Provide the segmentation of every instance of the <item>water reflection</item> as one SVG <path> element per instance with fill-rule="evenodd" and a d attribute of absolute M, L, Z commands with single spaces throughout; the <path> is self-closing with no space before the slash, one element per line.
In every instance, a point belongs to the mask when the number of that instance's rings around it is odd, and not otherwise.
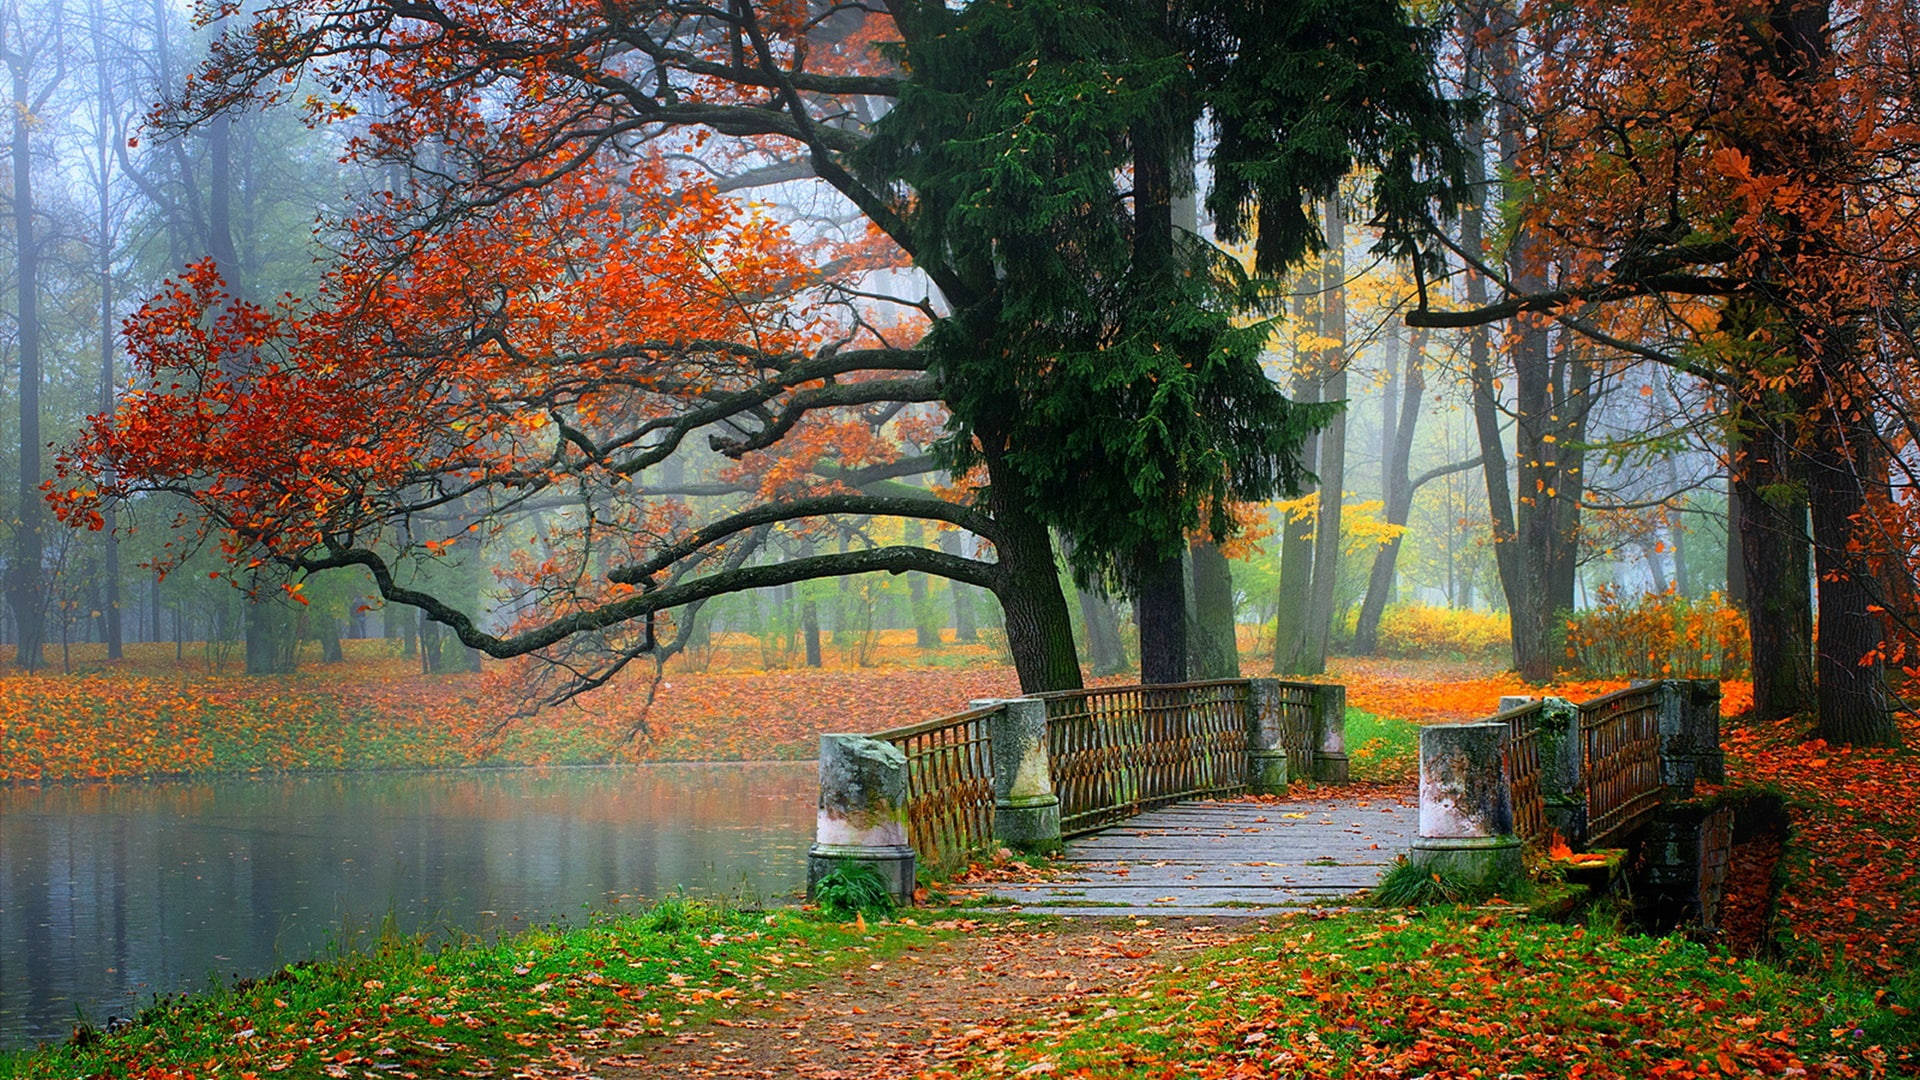
<path fill-rule="evenodd" d="M 209 977 L 252 976 L 373 932 L 390 912 L 404 931 L 451 929 L 478 932 L 582 915 L 582 910 L 676 892 L 763 899 L 799 889 L 814 818 L 815 768 L 811 763 L 727 763 L 209 781 L 138 785 L 0 789 L 0 1046 L 65 1037 L 78 1013 L 95 1022 L 130 1014 L 155 995 L 204 986 Z"/>

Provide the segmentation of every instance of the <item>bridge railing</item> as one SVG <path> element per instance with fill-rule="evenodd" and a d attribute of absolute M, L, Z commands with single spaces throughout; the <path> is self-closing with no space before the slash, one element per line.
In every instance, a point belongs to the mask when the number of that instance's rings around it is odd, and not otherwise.
<path fill-rule="evenodd" d="M 1662 802 L 1664 794 L 1661 772 L 1661 709 L 1668 692 L 1666 683 L 1650 683 L 1611 693 L 1580 705 L 1580 727 L 1587 806 L 1587 843 L 1592 846 L 1601 846 L 1640 827 Z"/>
<path fill-rule="evenodd" d="M 1185 684 L 1099 688 L 1036 695 L 1047 707 L 1048 758 L 1064 836 L 1078 835 L 1150 809 L 1185 799 L 1233 794 L 1247 789 L 1249 680 L 1220 680 Z"/>
<path fill-rule="evenodd" d="M 1541 724 L 1546 702 L 1535 699 L 1524 704 L 1502 710 L 1491 719 L 1508 727 L 1508 735 L 1502 747 L 1510 786 L 1514 834 L 1529 844 L 1545 844 L 1550 831 L 1541 783 Z"/>
<path fill-rule="evenodd" d="M 998 845 L 1038 850 L 1152 808 L 1185 799 L 1283 789 L 1291 778 L 1345 781 L 1344 687 L 1267 679 L 1232 679 L 1169 685 L 1103 687 L 976 703 L 972 710 L 867 736 L 822 735 L 820 816 L 810 862 L 810 882 L 848 857 L 880 866 L 898 895 L 912 892 L 915 860 L 949 866 L 974 851 Z"/>
<path fill-rule="evenodd" d="M 1005 708 L 999 703 L 878 733 L 871 738 L 890 744 L 904 754 L 906 777 L 906 821 L 910 846 L 925 858 L 945 861 L 988 845 L 992 836 L 994 793 L 991 719 Z"/>
<path fill-rule="evenodd" d="M 1647 824 L 1665 800 L 1691 797 L 1695 778 L 1724 779 L 1718 742 L 1719 684 L 1689 680 L 1667 680 L 1634 686 L 1578 705 L 1560 698 L 1502 699 L 1502 710 L 1484 722 L 1432 725 L 1420 732 L 1420 832 L 1413 848 L 1416 860 L 1479 876 L 1518 870 L 1521 846 L 1546 844 L 1556 833 L 1575 849 L 1617 845 Z"/>

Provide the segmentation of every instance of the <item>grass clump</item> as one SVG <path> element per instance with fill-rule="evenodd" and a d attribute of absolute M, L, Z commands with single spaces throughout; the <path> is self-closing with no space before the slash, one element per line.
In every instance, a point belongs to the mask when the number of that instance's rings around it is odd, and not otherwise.
<path fill-rule="evenodd" d="M 1496 898 L 1524 901 L 1533 891 L 1532 883 L 1518 876 L 1504 876 L 1476 881 L 1443 864 L 1418 865 L 1401 856 L 1387 871 L 1368 897 L 1373 906 L 1387 908 L 1422 907 L 1440 905 L 1481 903 Z"/>
<path fill-rule="evenodd" d="M 888 917 L 894 912 L 896 904 L 886 880 L 873 865 L 849 859 L 841 859 L 814 884 L 813 898 L 823 913 L 833 918 L 848 919 L 857 916 Z"/>
<path fill-rule="evenodd" d="M 1349 750 L 1351 779 L 1364 782 L 1390 783 L 1411 779 L 1417 775 L 1420 725 L 1402 718 L 1381 716 L 1352 707 L 1346 709 L 1346 739 Z"/>

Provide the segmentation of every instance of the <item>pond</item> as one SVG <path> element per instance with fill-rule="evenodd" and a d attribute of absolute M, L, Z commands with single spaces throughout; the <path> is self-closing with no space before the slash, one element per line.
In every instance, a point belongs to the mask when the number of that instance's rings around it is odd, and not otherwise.
<path fill-rule="evenodd" d="M 117 785 L 0 789 L 0 1048 L 66 1038 L 78 1017 L 100 1025 L 110 1016 L 130 1016 L 156 996 L 207 987 L 209 980 L 262 975 L 285 963 L 372 940 L 389 917 L 402 933 L 489 933 L 557 920 L 583 921 L 586 909 L 613 909 L 679 892 L 754 901 L 793 895 L 803 886 L 817 794 L 813 762 L 685 764 L 224 779 Z"/>

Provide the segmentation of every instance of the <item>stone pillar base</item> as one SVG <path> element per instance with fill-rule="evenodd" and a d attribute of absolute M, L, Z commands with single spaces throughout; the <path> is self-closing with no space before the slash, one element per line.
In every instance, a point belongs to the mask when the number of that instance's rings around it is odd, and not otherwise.
<path fill-rule="evenodd" d="M 1409 860 L 1413 865 L 1449 872 L 1471 887 L 1477 888 L 1521 877 L 1524 871 L 1522 858 L 1523 842 L 1515 835 L 1485 838 L 1416 838 L 1411 845 Z"/>
<path fill-rule="evenodd" d="M 810 898 L 818 881 L 845 860 L 873 866 L 880 874 L 896 901 L 903 905 L 911 905 L 917 887 L 915 857 L 912 847 L 901 845 L 878 847 L 855 847 L 815 843 L 810 850 L 808 857 L 808 894 Z"/>
<path fill-rule="evenodd" d="M 1046 854 L 1062 848 L 1059 799 L 1055 796 L 1048 795 L 1014 800 L 995 804 L 992 829 L 995 842 L 1015 851 L 1033 854 Z"/>
<path fill-rule="evenodd" d="M 1314 754 L 1312 767 L 1313 779 L 1318 782 L 1335 783 L 1346 783 L 1349 779 L 1349 761 L 1346 753 L 1337 753 L 1320 750 Z"/>
<path fill-rule="evenodd" d="M 1587 806 L 1584 799 L 1545 798 L 1543 802 L 1545 815 L 1549 826 L 1559 833 L 1569 846 L 1577 850 L 1584 850 L 1588 833 Z"/>
<path fill-rule="evenodd" d="M 1256 750 L 1248 751 L 1248 787 L 1251 793 L 1265 795 L 1281 795 L 1287 792 L 1290 776 L 1288 755 L 1284 749 Z"/>

